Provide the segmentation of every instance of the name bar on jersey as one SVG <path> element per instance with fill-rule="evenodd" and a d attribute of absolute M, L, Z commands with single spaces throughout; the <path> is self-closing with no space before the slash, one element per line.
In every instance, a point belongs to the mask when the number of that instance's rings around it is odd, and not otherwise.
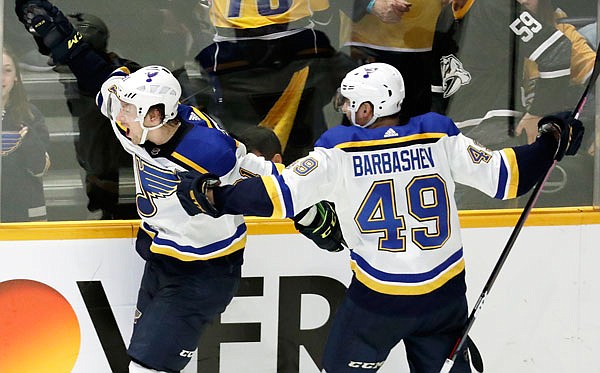
<path fill-rule="evenodd" d="M 397 173 L 415 170 L 421 170 L 435 167 L 435 163 L 433 158 L 431 146 L 423 148 L 407 148 L 398 149 L 387 152 L 365 154 L 363 155 L 356 155 L 352 157 L 353 167 L 355 177 L 383 174 Z"/>

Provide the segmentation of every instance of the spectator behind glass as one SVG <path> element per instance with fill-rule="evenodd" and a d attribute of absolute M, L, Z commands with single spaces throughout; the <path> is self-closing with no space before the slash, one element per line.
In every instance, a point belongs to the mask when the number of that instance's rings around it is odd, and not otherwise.
<path fill-rule="evenodd" d="M 195 58 L 210 81 L 214 93 L 208 105 L 208 111 L 222 121 L 229 131 L 238 133 L 245 128 L 258 125 L 275 129 L 282 145 L 284 162 L 288 163 L 309 153 L 316 138 L 327 129 L 323 107 L 329 104 L 344 74 L 356 66 L 349 57 L 335 50 L 326 34 L 314 28 L 319 19 L 326 23 L 330 16 L 329 0 L 293 0 L 280 3 L 276 6 L 257 7 L 249 2 L 238 2 L 239 8 L 228 7 L 228 0 L 215 0 L 210 3 L 210 8 L 197 8 L 204 11 L 203 17 L 210 19 L 215 31 L 214 42 L 202 50 Z M 352 2 L 340 2 L 350 7 Z"/>
<path fill-rule="evenodd" d="M 351 57 L 360 64 L 376 62 L 384 62 L 397 68 L 404 77 L 406 92 L 406 99 L 402 106 L 401 117 L 405 121 L 411 117 L 429 112 L 431 105 L 431 86 L 429 81 L 423 78 L 431 75 L 432 61 L 431 53 L 436 22 L 442 6 L 442 0 L 424 0 L 411 3 L 402 1 L 403 6 L 401 16 L 394 22 L 385 21 L 376 16 L 373 9 L 361 19 L 354 22 L 346 15 L 341 15 L 341 24 L 340 37 L 343 46 L 350 46 Z M 374 6 L 383 2 L 380 0 L 375 2 Z"/>
<path fill-rule="evenodd" d="M 583 146 L 584 150 L 574 157 L 570 157 L 558 165 L 548 181 L 549 186 L 540 197 L 539 202 L 542 206 L 581 205 L 588 205 L 592 200 L 593 189 L 594 145 L 594 127 L 586 130 Z M 563 92 L 574 91 L 576 95 L 583 90 L 592 73 L 596 54 L 585 39 L 571 22 L 577 21 L 578 17 L 572 17 L 556 6 L 556 0 L 516 0 L 544 24 L 552 25 L 563 33 L 571 42 L 571 63 L 570 86 L 564 87 Z M 537 132 L 537 123 L 541 117 L 526 113 L 519 123 L 516 129 L 516 134 L 520 135 L 523 131 L 527 133 L 527 143 L 533 143 Z M 534 93 L 536 83 L 539 79 L 539 71 L 526 59 L 524 94 L 524 103 L 529 106 L 528 100 Z M 579 119 L 588 122 L 593 122 L 595 114 L 595 105 L 591 103 L 596 99 L 593 88 L 588 97 L 588 103 L 584 108 Z M 563 201 L 557 198 L 557 192 L 570 198 Z M 576 99 L 569 99 L 570 103 L 575 104 Z M 563 192 L 570 189 L 570 193 Z"/>
<path fill-rule="evenodd" d="M 87 209 L 91 212 L 101 212 L 101 219 L 133 219 L 138 218 L 135 203 L 119 203 L 120 174 L 129 174 L 132 180 L 133 175 L 130 155 L 124 150 L 114 134 L 109 121 L 99 110 L 95 101 L 96 92 L 88 92 L 84 90 L 75 82 L 71 80 L 63 80 L 68 108 L 78 129 L 79 135 L 74 140 L 77 160 L 85 174 L 84 179 L 85 188 L 88 199 Z M 91 14 L 77 13 L 68 15 L 68 18 L 83 37 L 84 41 L 106 61 L 116 68 L 120 66 L 126 66 L 132 71 L 138 70 L 141 66 L 132 61 L 122 58 L 113 52 L 107 51 L 109 32 L 107 27 L 101 19 Z M 58 65 L 53 69 L 58 72 L 70 72 L 67 65 Z"/>
<path fill-rule="evenodd" d="M 562 18 L 566 18 L 567 14 L 560 9 L 556 8 L 552 0 L 516 0 L 544 24 L 551 25 L 563 33 L 570 40 L 572 45 L 571 52 L 571 85 L 576 86 L 580 86 L 586 83 L 590 76 L 594 65 L 596 54 L 589 46 L 586 39 L 581 35 L 573 25 L 564 22 L 558 23 L 556 22 Z M 516 129 L 516 134 L 520 135 L 523 129 L 527 134 L 527 143 L 533 143 L 537 134 L 537 123 L 542 117 L 526 113 L 521 120 Z M 540 78 L 539 72 L 532 60 L 526 60 L 524 79 L 525 80 L 524 95 L 524 104 L 528 106 L 527 99 L 533 92 L 527 92 L 527 87 L 532 91 L 535 86 L 535 81 Z"/>
<path fill-rule="evenodd" d="M 540 75 L 531 103 L 526 109 L 533 115 L 542 115 L 553 110 L 565 110 L 572 106 L 565 98 L 564 88 L 569 86 L 571 43 L 566 36 L 557 34 L 554 26 L 534 17 L 524 8 L 520 8 L 516 0 L 495 1 L 491 0 L 468 1 L 457 0 L 444 7 L 438 18 L 433 47 L 434 61 L 432 89 L 435 111 L 449 116 L 473 138 L 495 149 L 522 143 L 526 140 L 509 137 L 509 124 L 522 115 L 519 95 L 522 76 L 523 62 L 528 59 L 535 63 Z"/>
<path fill-rule="evenodd" d="M 515 125 L 525 112 L 537 116 L 552 112 L 569 110 L 576 104 L 578 91 L 570 92 L 571 42 L 565 35 L 556 30 L 555 26 L 535 17 L 515 0 L 455 0 L 442 9 L 437 22 L 433 46 L 434 63 L 432 85 L 432 110 L 451 117 L 464 134 L 493 149 L 525 144 L 527 140 L 525 133 L 515 137 Z M 474 189 L 458 184 L 456 194 L 460 209 L 502 208 L 513 207 L 521 201 L 500 201 L 490 200 Z M 527 106 L 522 105 L 521 89 L 524 68 L 528 59 L 540 73 L 531 92 Z M 568 199 L 573 198 L 567 193 L 561 193 L 563 200 L 554 198 L 552 203 L 569 204 Z"/>
<path fill-rule="evenodd" d="M 2 96 L 1 100 L 2 116 L 1 130 L 2 138 L 1 177 L 0 222 L 47 221 L 46 204 L 43 187 L 43 177 L 50 165 L 50 161 L 47 151 L 49 144 L 49 133 L 42 115 L 38 109 L 29 102 L 22 81 L 18 64 L 13 53 L 4 48 L 3 53 Z"/>

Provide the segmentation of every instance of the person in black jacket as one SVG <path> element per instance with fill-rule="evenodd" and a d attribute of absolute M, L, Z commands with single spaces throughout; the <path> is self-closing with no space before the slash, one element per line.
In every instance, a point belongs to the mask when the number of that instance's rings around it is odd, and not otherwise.
<path fill-rule="evenodd" d="M 536 116 L 539 120 L 545 113 L 569 110 L 576 102 L 576 97 L 570 98 L 565 94 L 570 84 L 571 44 L 569 39 L 551 24 L 546 24 L 525 9 L 515 0 L 456 0 L 442 8 L 437 22 L 433 45 L 434 65 L 432 69 L 432 111 L 451 117 L 464 134 L 494 150 L 527 143 L 525 131 L 519 136 L 517 130 L 519 122 Z M 457 190 L 457 201 L 462 209 L 514 207 L 517 202 L 491 201 L 474 189 L 460 186 Z M 533 86 L 522 86 L 527 82 L 523 82 L 524 70 L 534 65 L 540 76 Z M 534 137 L 537 128 L 533 128 L 529 136 Z M 526 98 L 521 92 L 531 92 Z"/>
<path fill-rule="evenodd" d="M 90 92 L 81 88 L 76 81 L 68 80 L 62 80 L 67 98 L 67 105 L 79 134 L 74 140 L 77 160 L 84 172 L 83 179 L 86 194 L 88 198 L 87 209 L 91 212 L 101 211 L 101 219 L 133 219 L 137 218 L 135 203 L 119 203 L 119 183 L 123 180 L 122 175 L 128 174 L 133 179 L 130 157 L 122 147 L 114 135 L 108 119 L 99 111 L 95 101 L 95 92 Z M 67 14 L 69 20 L 87 43 L 93 49 L 108 63 L 116 68 L 120 66 L 126 66 L 132 71 L 138 70 L 141 66 L 135 62 L 123 58 L 113 52 L 107 50 L 109 31 L 103 20 L 93 15 L 84 13 Z M 55 66 L 54 71 L 70 73 L 69 66 L 60 64 Z"/>
<path fill-rule="evenodd" d="M 47 152 L 49 144 L 49 132 L 42 114 L 28 99 L 22 81 L 18 63 L 14 55 L 5 46 L 3 54 L 2 93 L 1 99 L 2 119 L 1 134 L 2 138 L 1 163 L 1 175 L 0 222 L 11 222 L 40 221 L 47 219 L 46 204 L 43 187 L 43 177 L 50 165 L 50 159 Z"/>

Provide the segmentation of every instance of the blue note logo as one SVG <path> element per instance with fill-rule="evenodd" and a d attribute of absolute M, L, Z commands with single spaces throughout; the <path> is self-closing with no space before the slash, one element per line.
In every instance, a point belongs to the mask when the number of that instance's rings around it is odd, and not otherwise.
<path fill-rule="evenodd" d="M 142 192 L 136 195 L 136 202 L 139 214 L 145 218 L 155 216 L 157 209 L 155 202 L 156 199 L 169 197 L 176 192 L 177 186 L 180 181 L 175 172 L 171 170 L 162 169 L 148 163 L 136 156 L 136 171 L 138 174 L 138 178 Z"/>

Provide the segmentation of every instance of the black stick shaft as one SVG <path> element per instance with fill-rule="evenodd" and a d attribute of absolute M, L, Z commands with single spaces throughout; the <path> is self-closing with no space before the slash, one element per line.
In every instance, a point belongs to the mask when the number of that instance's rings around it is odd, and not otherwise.
<path fill-rule="evenodd" d="M 523 226 L 538 198 L 545 183 L 556 165 L 557 161 L 555 160 L 543 177 L 536 185 L 531 196 L 528 200 L 497 262 L 484 287 L 468 319 L 462 335 L 457 341 L 453 349 L 442 370 L 443 372 L 450 369 L 458 353 L 466 342 L 468 334 L 474 323 L 478 312 L 483 306 L 484 301 L 489 293 L 503 266 Z M 600 56 L 597 52 L 592 73 L 580 99 L 568 119 L 577 119 L 579 116 L 587 100 L 589 91 L 594 84 L 600 72 L 598 65 Z M 600 49 L 600 45 L 596 50 Z"/>
<path fill-rule="evenodd" d="M 467 321 L 467 324 L 462 335 L 457 342 L 451 354 L 451 359 L 454 360 L 457 352 L 463 347 L 469 332 L 475 321 L 478 312 L 482 307 L 485 299 L 489 293 L 513 247 L 515 242 L 540 194 L 543 186 L 554 168 L 557 162 L 554 161 L 540 182 L 538 182 L 533 191 L 532 195 L 527 202 L 521 215 L 507 242 L 478 299 Z"/>

